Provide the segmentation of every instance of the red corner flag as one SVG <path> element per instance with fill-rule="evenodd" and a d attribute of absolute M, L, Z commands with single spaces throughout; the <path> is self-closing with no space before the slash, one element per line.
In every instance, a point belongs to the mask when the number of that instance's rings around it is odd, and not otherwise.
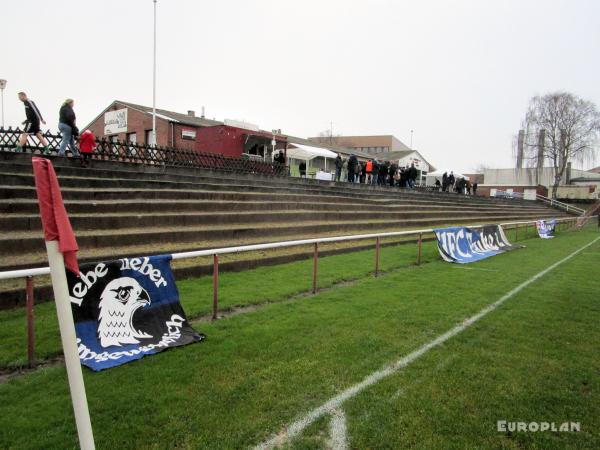
<path fill-rule="evenodd" d="M 41 217 L 42 224 L 46 241 L 58 241 L 59 250 L 63 255 L 65 266 L 79 276 L 79 271 L 76 253 L 79 249 L 67 214 L 64 205 L 57 177 L 51 162 L 45 158 L 33 157 L 32 159 L 33 169 Z"/>

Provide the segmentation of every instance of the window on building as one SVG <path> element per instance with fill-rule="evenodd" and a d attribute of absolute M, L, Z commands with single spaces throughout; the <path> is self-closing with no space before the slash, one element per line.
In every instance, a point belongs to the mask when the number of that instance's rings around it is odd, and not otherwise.
<path fill-rule="evenodd" d="M 154 139 L 153 130 L 146 130 L 145 133 L 145 141 L 146 145 L 150 146 L 154 146 L 155 144 Z"/>
<path fill-rule="evenodd" d="M 137 142 L 137 133 L 133 132 L 134 133 L 128 133 L 127 136 L 127 141 L 130 143 L 136 144 Z"/>
<path fill-rule="evenodd" d="M 118 135 L 113 135 L 109 136 L 109 141 L 115 143 L 118 141 Z"/>

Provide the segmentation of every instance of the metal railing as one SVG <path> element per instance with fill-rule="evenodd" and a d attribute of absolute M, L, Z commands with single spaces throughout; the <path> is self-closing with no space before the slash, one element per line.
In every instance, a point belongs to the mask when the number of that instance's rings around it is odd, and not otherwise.
<path fill-rule="evenodd" d="M 218 297 L 219 277 L 219 255 L 309 245 L 313 245 L 313 268 L 311 292 L 316 295 L 317 289 L 319 244 L 334 243 L 359 240 L 375 239 L 375 262 L 374 277 L 379 275 L 381 239 L 385 238 L 405 236 L 418 236 L 416 264 L 421 265 L 423 235 L 434 233 L 433 227 L 427 229 L 340 236 L 276 242 L 250 245 L 227 247 L 203 250 L 173 253 L 172 260 L 186 259 L 207 256 L 213 256 L 213 292 L 212 319 L 217 319 L 219 311 Z M 30 367 L 35 364 L 34 301 L 34 284 L 33 277 L 50 274 L 49 267 L 33 268 L 0 272 L 0 280 L 24 278 L 26 291 L 28 362 Z M 530 220 L 498 224 L 504 227 L 515 228 L 515 242 L 519 237 L 519 227 L 524 225 L 524 232 L 526 237 L 528 227 L 531 223 L 535 227 L 536 220 Z M 577 218 L 567 218 L 557 219 L 557 227 L 562 225 L 567 227 L 576 223 Z M 486 224 L 473 224 L 464 226 L 472 228 L 480 228 Z M 397 243 L 402 246 L 402 241 Z"/>
<path fill-rule="evenodd" d="M 536 200 L 555 208 L 561 209 L 567 212 L 581 215 L 585 214 L 585 210 L 581 208 L 553 199 L 536 194 Z M 525 194 L 518 192 L 511 192 L 500 190 L 496 190 L 494 197 L 501 198 L 516 198 L 523 199 Z"/>
<path fill-rule="evenodd" d="M 580 215 L 584 215 L 586 211 L 581 208 L 561 202 L 557 200 L 549 198 L 536 194 L 536 199 L 553 207 L 564 210 L 567 212 L 571 212 Z"/>
<path fill-rule="evenodd" d="M 96 160 L 126 162 L 151 165 L 161 165 L 215 170 L 238 173 L 251 173 L 275 176 L 288 176 L 288 168 L 283 164 L 266 162 L 249 158 L 226 156 L 221 154 L 204 152 L 189 149 L 142 145 L 135 143 L 102 139 L 96 139 L 96 146 L 92 158 Z M 18 128 L 14 129 L 10 127 L 6 129 L 0 127 L 0 152 L 13 152 L 23 131 Z M 57 153 L 62 139 L 61 134 L 53 134 L 48 131 L 42 134 L 48 140 L 49 148 L 52 153 Z M 23 150 L 33 153 L 42 153 L 42 146 L 31 135 Z"/>

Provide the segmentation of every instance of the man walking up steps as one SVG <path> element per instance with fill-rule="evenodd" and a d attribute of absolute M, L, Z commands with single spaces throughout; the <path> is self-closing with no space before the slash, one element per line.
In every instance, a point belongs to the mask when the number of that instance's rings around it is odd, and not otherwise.
<path fill-rule="evenodd" d="M 46 124 L 39 110 L 33 101 L 28 99 L 27 95 L 23 92 L 19 92 L 18 97 L 24 104 L 25 107 L 26 119 L 23 123 L 24 125 L 24 130 L 18 141 L 15 151 L 19 153 L 23 151 L 23 147 L 27 142 L 29 135 L 35 135 L 42 144 L 44 154 L 49 153 L 48 143 L 41 132 L 40 123 Z"/>

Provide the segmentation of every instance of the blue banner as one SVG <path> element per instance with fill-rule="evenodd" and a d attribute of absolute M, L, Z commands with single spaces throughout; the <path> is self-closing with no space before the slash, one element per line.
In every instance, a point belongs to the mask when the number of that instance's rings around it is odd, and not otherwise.
<path fill-rule="evenodd" d="M 171 348 L 200 341 L 205 337 L 192 329 L 180 304 L 178 292 L 170 266 L 171 254 L 151 257 L 127 258 L 114 261 L 80 265 L 80 277 L 67 271 L 70 298 L 75 324 L 80 361 L 84 365 L 96 371 L 120 365 Z"/>
<path fill-rule="evenodd" d="M 539 237 L 545 239 L 549 239 L 554 237 L 553 235 L 555 231 L 556 223 L 556 218 L 548 221 L 542 220 L 536 221 L 536 226 L 538 233 Z"/>
<path fill-rule="evenodd" d="M 511 250 L 523 247 L 510 244 L 505 235 L 501 226 L 497 225 L 487 225 L 477 229 L 477 230 L 465 227 L 452 227 L 448 228 L 434 229 L 437 239 L 439 253 L 445 261 L 464 264 L 478 261 Z"/>

